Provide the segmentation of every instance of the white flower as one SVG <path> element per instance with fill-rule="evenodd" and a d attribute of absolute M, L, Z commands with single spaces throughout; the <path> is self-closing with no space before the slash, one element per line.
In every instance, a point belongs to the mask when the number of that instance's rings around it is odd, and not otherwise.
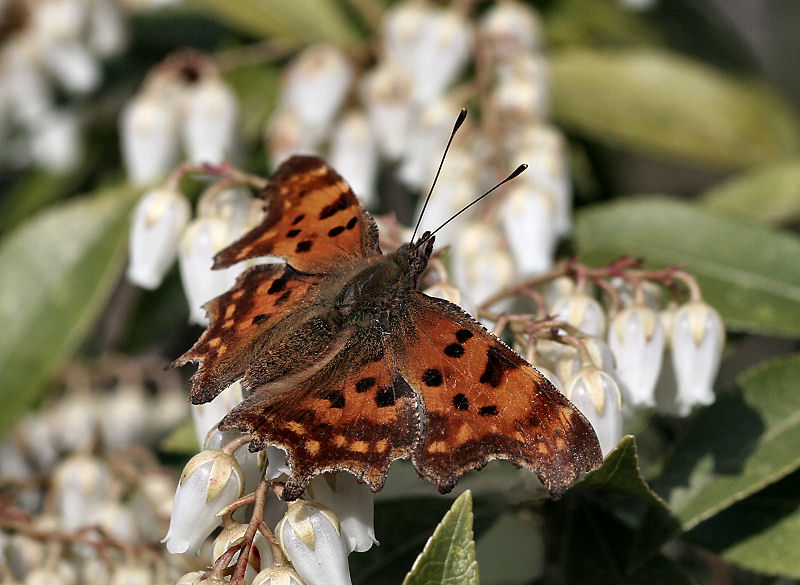
<path fill-rule="evenodd" d="M 187 88 L 183 106 L 182 141 L 188 159 L 197 163 L 219 164 L 227 157 L 231 156 L 236 145 L 235 140 L 239 106 L 235 95 L 226 82 L 218 75 L 205 75 Z"/>
<path fill-rule="evenodd" d="M 96 58 L 84 45 L 77 41 L 70 41 L 49 47 L 44 56 L 44 62 L 50 72 L 68 92 L 75 94 L 86 94 L 96 89 L 100 84 L 102 76 L 100 65 Z"/>
<path fill-rule="evenodd" d="M 207 325 L 207 320 L 203 306 L 206 302 L 229 290 L 234 284 L 237 277 L 247 266 L 242 264 L 219 270 L 212 270 L 213 256 L 230 242 L 229 227 L 223 219 L 199 217 L 190 223 L 185 231 L 179 250 L 179 267 L 184 290 L 190 309 L 190 321 L 202 325 Z"/>
<path fill-rule="evenodd" d="M 619 388 L 613 377 L 608 373 L 592 365 L 588 365 L 581 368 L 568 383 L 565 393 L 567 397 L 587 418 L 593 426 L 599 441 L 604 456 L 617 445 L 622 436 L 622 423 L 621 396 Z"/>
<path fill-rule="evenodd" d="M 252 585 L 305 585 L 300 577 L 294 569 L 287 565 L 270 566 L 264 569 L 255 576 L 252 581 Z"/>
<path fill-rule="evenodd" d="M 394 6 L 386 15 L 383 22 L 383 41 L 387 58 L 405 70 L 413 80 L 413 98 L 415 103 L 423 105 L 440 96 L 455 79 L 469 60 L 472 43 L 472 33 L 469 23 L 454 9 L 435 9 L 426 4 L 415 2 L 403 2 Z"/>
<path fill-rule="evenodd" d="M 291 473 L 291 469 L 286 462 L 287 454 L 285 449 L 281 447 L 270 445 L 266 447 L 267 465 L 265 472 L 266 479 L 271 480 L 279 478 L 282 475 L 288 475 Z"/>
<path fill-rule="evenodd" d="M 353 191 L 366 206 L 372 205 L 375 201 L 374 183 L 378 167 L 378 160 L 377 151 L 370 127 L 365 115 L 356 111 L 347 114 L 342 118 L 334 129 L 332 137 L 329 158 L 330 163 L 350 185 Z"/>
<path fill-rule="evenodd" d="M 240 382 L 236 381 L 222 391 L 213 399 L 207 403 L 195 405 L 191 405 L 191 409 L 198 445 L 205 445 L 208 434 L 212 429 L 216 428 L 221 419 L 243 400 L 243 395 Z"/>
<path fill-rule="evenodd" d="M 604 334 L 606 325 L 605 311 L 598 301 L 584 292 L 580 291 L 560 298 L 549 308 L 555 319 L 561 320 L 574 327 L 589 336 L 600 336 Z"/>
<path fill-rule="evenodd" d="M 657 312 L 645 305 L 633 305 L 622 310 L 613 317 L 608 329 L 608 344 L 614 354 L 617 365 L 617 378 L 620 383 L 626 407 L 649 407 L 655 404 L 654 392 L 657 379 L 661 368 L 665 343 L 665 335 Z"/>
<path fill-rule="evenodd" d="M 132 282 L 146 289 L 155 289 L 160 285 L 165 275 L 174 262 L 178 252 L 178 244 L 191 216 L 191 211 L 189 203 L 184 195 L 176 190 L 165 188 L 158 188 L 149 191 L 139 200 L 134 213 L 129 238 L 129 263 L 126 277 Z"/>
<path fill-rule="evenodd" d="M 374 530 L 374 496 L 368 485 L 358 482 L 354 476 L 345 472 L 337 473 L 324 473 L 313 479 L 307 490 L 309 498 L 326 506 L 335 513 L 339 521 L 342 534 L 345 539 L 348 553 L 353 552 L 363 552 L 370 549 L 373 544 L 378 544 Z"/>
<path fill-rule="evenodd" d="M 125 107 L 122 113 L 120 124 L 120 136 L 123 161 L 131 183 L 142 185 L 150 183 L 163 177 L 172 168 L 178 157 L 177 96 L 178 89 L 172 84 L 165 82 L 155 84 L 134 97 Z"/>
<path fill-rule="evenodd" d="M 241 542 L 250 525 L 233 522 L 224 528 L 215 539 L 212 551 L 212 558 L 214 562 L 231 547 Z M 273 565 L 273 556 L 271 547 L 262 534 L 257 532 L 252 545 L 257 549 L 258 555 L 251 554 L 248 560 L 248 565 L 245 577 L 247 581 L 251 581 L 256 575 L 255 567 L 260 570 Z M 228 566 L 234 566 L 241 553 L 237 553 L 232 557 Z"/>
<path fill-rule="evenodd" d="M 412 112 L 411 94 L 413 82 L 403 70 L 390 64 L 382 64 L 362 77 L 361 94 L 371 129 L 379 148 L 388 159 L 397 160 L 403 155 L 406 145 L 407 134 Z"/>
<path fill-rule="evenodd" d="M 123 17 L 117 4 L 114 0 L 95 0 L 89 18 L 88 43 L 93 52 L 104 58 L 119 54 L 127 44 L 128 36 Z"/>
<path fill-rule="evenodd" d="M 36 164 L 53 173 L 64 173 L 75 167 L 83 154 L 83 144 L 77 117 L 72 112 L 50 110 L 40 113 L 40 117 L 31 125 L 30 146 L 32 159 Z"/>
<path fill-rule="evenodd" d="M 89 524 L 89 512 L 111 498 L 111 475 L 106 465 L 95 457 L 85 454 L 75 454 L 62 461 L 54 471 L 53 476 L 53 489 L 54 499 L 62 528 L 67 531 L 73 531 Z"/>
<path fill-rule="evenodd" d="M 310 133 L 306 131 L 300 120 L 299 115 L 292 109 L 278 109 L 272 117 L 264 132 L 267 152 L 269 156 L 270 167 L 274 170 L 283 162 L 294 154 L 317 154 L 317 146 Z"/>
<path fill-rule="evenodd" d="M 484 37 L 486 46 L 496 61 L 503 62 L 522 52 L 527 52 L 539 50 L 543 42 L 543 29 L 539 16 L 531 7 L 515 1 L 502 1 L 494 4 L 486 12 L 480 22 L 480 34 Z"/>
<path fill-rule="evenodd" d="M 348 565 L 346 544 L 341 532 L 337 518 L 331 511 L 322 505 L 298 500 L 289 503 L 288 511 L 276 528 L 276 535 L 283 550 L 297 572 L 307 585 L 351 585 Z"/>
<path fill-rule="evenodd" d="M 255 221 L 261 214 L 260 210 L 264 202 L 254 200 L 248 189 L 241 187 L 230 188 L 220 190 L 213 185 L 200 196 L 197 206 L 197 216 L 202 217 L 209 217 L 223 220 L 226 224 L 228 229 L 228 241 L 235 241 L 253 226 Z"/>
<path fill-rule="evenodd" d="M 459 110 L 458 105 L 446 98 L 438 98 L 423 108 L 419 116 L 415 117 L 409 129 L 402 165 L 399 170 L 399 177 L 408 185 L 416 189 L 427 188 L 432 181 L 452 130 L 455 119 L 455 115 Z M 442 195 L 437 192 L 437 197 Z"/>
<path fill-rule="evenodd" d="M 148 421 L 152 415 L 143 387 L 134 383 L 123 384 L 112 393 L 106 394 L 100 402 L 101 412 L 98 416 L 104 444 L 109 450 L 116 450 L 136 443 L 142 440 Z"/>
<path fill-rule="evenodd" d="M 151 585 L 154 581 L 154 576 L 152 570 L 147 566 L 131 562 L 118 565 L 113 569 L 109 585 Z"/>
<path fill-rule="evenodd" d="M 714 402 L 713 382 L 718 369 L 725 337 L 724 323 L 717 311 L 702 301 L 692 301 L 680 307 L 674 315 L 671 337 L 671 356 L 677 384 L 676 402 L 680 413 L 685 416 L 694 405 L 706 405 Z"/>
<path fill-rule="evenodd" d="M 242 469 L 245 479 L 245 488 L 249 491 L 254 491 L 262 477 L 265 465 L 266 455 L 264 450 L 253 452 L 249 451 L 249 442 L 238 448 L 234 454 Z M 221 449 L 228 443 L 243 436 L 243 434 L 237 429 L 229 429 L 225 431 L 214 430 L 208 437 L 204 445 L 204 449 Z"/>
<path fill-rule="evenodd" d="M 312 134 L 311 139 L 315 144 L 326 135 L 349 90 L 354 74 L 352 66 L 341 50 L 331 45 L 314 45 L 302 51 L 287 68 L 281 97 L 281 108 L 295 111 L 305 132 Z"/>
<path fill-rule="evenodd" d="M 498 231 L 488 224 L 481 222 L 468 224 L 459 234 L 459 243 L 451 248 L 453 280 L 461 288 L 468 291 L 479 304 L 502 287 L 510 284 L 514 275 L 514 264 L 504 246 Z"/>
<path fill-rule="evenodd" d="M 174 554 L 189 552 L 195 554 L 205 539 L 220 522 L 217 513 L 240 497 L 244 489 L 244 478 L 240 466 L 234 457 L 217 450 L 206 450 L 195 455 L 187 464 L 183 471 L 176 491 L 168 533 L 163 541 L 169 551 Z"/>
<path fill-rule="evenodd" d="M 555 207 L 551 196 L 547 191 L 522 183 L 513 185 L 503 199 L 500 211 L 506 237 L 516 262 L 517 273 L 521 275 L 534 275 L 544 273 L 552 267 L 557 236 L 554 229 L 554 217 Z"/>

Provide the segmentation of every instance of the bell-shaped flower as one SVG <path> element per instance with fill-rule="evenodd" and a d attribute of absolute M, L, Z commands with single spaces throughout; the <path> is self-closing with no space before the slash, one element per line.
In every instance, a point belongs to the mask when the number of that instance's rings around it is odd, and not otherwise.
<path fill-rule="evenodd" d="M 544 39 L 542 23 L 536 11 L 528 5 L 512 0 L 505 0 L 494 4 L 483 15 L 479 24 L 479 34 L 483 37 L 484 43 L 495 62 L 502 63 L 509 60 L 517 54 L 540 50 Z"/>
<path fill-rule="evenodd" d="M 374 530 L 374 496 L 368 485 L 358 482 L 354 476 L 345 472 L 333 473 L 329 472 L 317 476 L 311 483 L 307 489 L 307 494 L 312 501 L 321 503 L 334 512 L 339 520 L 341 531 L 345 539 L 348 553 L 353 552 L 363 552 L 371 548 L 373 544 L 378 544 Z"/>
<path fill-rule="evenodd" d="M 572 377 L 566 388 L 565 395 L 586 417 L 595 429 L 604 456 L 619 443 L 622 436 L 622 406 L 620 390 L 614 378 L 608 373 L 592 365 L 585 365 Z"/>
<path fill-rule="evenodd" d="M 549 193 L 528 183 L 522 182 L 512 186 L 502 202 L 501 213 L 505 234 L 516 263 L 518 274 L 523 275 L 534 275 L 544 273 L 552 267 L 557 236 L 554 230 L 554 206 L 552 198 Z"/>
<path fill-rule="evenodd" d="M 239 106 L 236 96 L 225 81 L 219 75 L 209 74 L 202 77 L 187 88 L 183 105 L 182 142 L 188 159 L 197 163 L 219 164 L 227 157 L 231 156 L 236 145 L 235 140 Z"/>
<path fill-rule="evenodd" d="M 48 110 L 40 113 L 36 120 L 30 124 L 30 154 L 35 164 L 53 173 L 64 173 L 74 168 L 81 159 L 83 150 L 83 144 L 77 115 L 73 112 L 65 111 Z"/>
<path fill-rule="evenodd" d="M 253 542 L 253 546 L 255 550 L 251 549 L 245 578 L 249 583 L 255 577 L 257 572 L 273 564 L 273 556 L 271 546 L 260 532 L 257 532 Z M 250 525 L 233 522 L 224 528 L 214 540 L 212 551 L 212 557 L 214 562 L 232 546 L 241 543 Z M 235 566 L 240 553 L 236 553 L 232 558 L 228 566 Z"/>
<path fill-rule="evenodd" d="M 120 124 L 120 137 L 123 162 L 129 178 L 132 183 L 139 185 L 151 183 L 165 176 L 175 163 L 178 157 L 178 129 L 176 121 L 179 96 L 179 88 L 166 80 L 154 84 L 133 98 L 125 107 L 122 113 Z"/>
<path fill-rule="evenodd" d="M 605 333 L 606 321 L 605 311 L 600 303 L 585 292 L 577 291 L 572 294 L 559 298 L 550 309 L 555 319 L 561 320 L 589 336 L 601 336 Z"/>
<path fill-rule="evenodd" d="M 381 152 L 390 160 L 397 160 L 403 155 L 412 112 L 412 104 L 411 99 L 413 83 L 405 71 L 389 63 L 380 65 L 364 75 L 361 84 L 361 94 L 372 133 Z"/>
<path fill-rule="evenodd" d="M 220 190 L 213 185 L 202 194 L 197 205 L 197 215 L 201 217 L 209 217 L 224 220 L 229 230 L 228 241 L 234 241 L 254 226 L 261 215 L 262 202 L 255 201 L 248 189 L 241 187 L 230 188 Z"/>
<path fill-rule="evenodd" d="M 410 75 L 413 81 L 413 99 L 416 104 L 425 104 L 442 95 L 444 91 L 456 78 L 469 60 L 472 43 L 471 27 L 457 9 L 436 9 L 427 4 L 407 1 L 399 3 L 388 11 L 383 21 L 383 40 L 386 56 L 390 62 L 396 63 Z"/>
<path fill-rule="evenodd" d="M 263 131 L 271 170 L 274 170 L 284 161 L 294 154 L 318 154 L 317 144 L 305 129 L 300 120 L 298 113 L 291 109 L 278 108 Z"/>
<path fill-rule="evenodd" d="M 126 275 L 130 281 L 146 289 L 155 289 L 160 285 L 165 275 L 175 260 L 178 252 L 178 244 L 191 216 L 191 208 L 185 196 L 178 191 L 167 188 L 158 188 L 149 191 L 139 201 L 134 212 L 129 238 L 129 263 Z"/>
<path fill-rule="evenodd" d="M 205 445 L 209 432 L 217 426 L 221 419 L 243 400 L 242 388 L 240 382 L 236 381 L 221 392 L 213 399 L 205 404 L 193 405 L 191 407 L 192 416 L 198 445 Z"/>
<path fill-rule="evenodd" d="M 627 408 L 649 407 L 655 405 L 655 387 L 661 368 L 665 344 L 665 334 L 657 312 L 649 307 L 639 304 L 625 308 L 614 316 L 608 328 L 608 343 L 615 357 L 617 366 L 616 372 L 623 394 L 623 402 Z"/>
<path fill-rule="evenodd" d="M 264 477 L 268 480 L 273 480 L 278 478 L 282 475 L 289 475 L 291 470 L 287 463 L 287 453 L 284 448 L 272 445 L 268 445 L 265 450 L 267 459 L 267 464 Z"/>
<path fill-rule="evenodd" d="M 294 569 L 288 565 L 273 565 L 273 566 L 263 569 L 253 578 L 252 585 L 306 585 Z"/>
<path fill-rule="evenodd" d="M 318 44 L 306 48 L 295 57 L 286 69 L 281 98 L 281 108 L 295 111 L 306 132 L 312 134 L 312 141 L 316 143 L 325 137 L 350 88 L 354 76 L 353 67 L 342 50 L 332 45 Z"/>
<path fill-rule="evenodd" d="M 458 112 L 458 105 L 446 97 L 442 97 L 425 106 L 419 115 L 414 118 L 410 125 L 405 152 L 402 164 L 399 170 L 399 177 L 405 184 L 415 189 L 420 189 L 428 187 L 434 178 L 440 158 L 453 128 L 454 112 Z M 442 196 L 437 192 L 437 197 Z"/>
<path fill-rule="evenodd" d="M 378 161 L 377 152 L 367 117 L 361 112 L 353 111 L 343 116 L 334 129 L 331 139 L 329 158 L 330 164 L 342 175 L 365 206 L 371 206 L 375 201 L 375 180 L 378 167 Z"/>
<path fill-rule="evenodd" d="M 90 14 L 88 35 L 87 37 L 88 45 L 93 52 L 102 58 L 112 57 L 122 52 L 128 41 L 128 35 L 125 22 L 119 6 L 112 0 L 100 0 L 94 3 Z"/>
<path fill-rule="evenodd" d="M 246 268 L 244 263 L 220 270 L 212 270 L 213 256 L 230 242 L 228 225 L 222 219 L 207 217 L 199 217 L 191 222 L 185 231 L 179 250 L 179 267 L 184 290 L 189 306 L 191 322 L 203 325 L 208 324 L 203 304 L 230 289 L 235 282 L 238 275 Z"/>
<path fill-rule="evenodd" d="M 289 503 L 289 508 L 285 516 L 277 525 L 275 533 L 284 552 L 299 575 L 307 585 L 351 585 L 347 555 L 346 542 L 342 534 L 337 517 L 329 509 L 322 505 L 301 500 L 296 500 Z"/>
<path fill-rule="evenodd" d="M 88 525 L 91 510 L 98 507 L 103 503 L 111 499 L 112 479 L 109 469 L 102 461 L 91 455 L 78 453 L 71 456 L 61 462 L 53 473 L 53 495 L 62 528 L 67 531 L 72 531 Z"/>
<path fill-rule="evenodd" d="M 475 222 L 466 226 L 458 235 L 458 244 L 452 247 L 452 277 L 456 285 L 468 292 L 475 301 L 479 304 L 502 287 L 510 284 L 514 276 L 514 263 L 506 250 L 499 231 L 486 222 Z"/>
<path fill-rule="evenodd" d="M 678 309 L 674 314 L 671 335 L 671 358 L 677 384 L 676 402 L 680 413 L 686 415 L 694 405 L 706 405 L 714 402 L 713 382 L 718 369 L 725 337 L 725 331 L 722 319 L 716 310 L 702 301 L 691 301 Z"/>
<path fill-rule="evenodd" d="M 83 43 L 76 41 L 70 41 L 51 46 L 45 51 L 43 56 L 45 66 L 69 93 L 83 95 L 95 90 L 99 85 L 102 79 L 102 70 L 97 59 Z"/>
<path fill-rule="evenodd" d="M 245 488 L 249 491 L 254 491 L 261 479 L 265 465 L 266 455 L 264 449 L 252 453 L 249 449 L 249 443 L 245 443 L 238 448 L 234 454 L 242 469 L 245 479 Z M 242 437 L 242 433 L 237 429 L 230 429 L 223 431 L 216 429 L 207 437 L 204 446 L 205 449 L 221 449 L 228 443 Z"/>
<path fill-rule="evenodd" d="M 216 528 L 221 519 L 216 514 L 242 496 L 244 488 L 244 475 L 237 461 L 233 456 L 217 450 L 206 450 L 195 455 L 187 464 L 183 471 L 176 491 L 168 533 L 163 541 L 169 551 L 174 554 L 189 552 L 195 555 L 208 535 Z"/>

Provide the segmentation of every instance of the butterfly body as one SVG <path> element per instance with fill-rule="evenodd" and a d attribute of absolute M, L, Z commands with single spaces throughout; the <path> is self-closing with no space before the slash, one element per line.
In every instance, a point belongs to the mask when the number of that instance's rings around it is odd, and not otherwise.
<path fill-rule="evenodd" d="M 240 277 L 234 288 L 207 304 L 211 323 L 196 345 L 174 363 L 200 362 L 200 367 L 192 379 L 192 402 L 207 402 L 235 380 L 241 380 L 247 398 L 224 418 L 219 428 L 237 427 L 252 434 L 254 451 L 273 443 L 286 449 L 292 472 L 282 496 L 295 500 L 314 476 L 325 471 L 346 470 L 380 490 L 390 463 L 397 458 L 410 458 L 418 472 L 446 493 L 463 473 L 500 457 L 534 470 L 550 491 L 558 496 L 581 472 L 598 467 L 602 461 L 595 433 L 583 416 L 543 376 L 454 304 L 422 294 L 416 287 L 432 252 L 433 240 L 428 234 L 388 255 L 380 252 L 375 224 L 338 174 L 316 157 L 293 157 L 280 167 L 261 196 L 265 198 L 266 217 L 262 223 L 217 256 L 216 265 L 224 267 L 248 258 L 270 254 L 284 257 L 286 264 L 263 264 L 250 269 Z"/>

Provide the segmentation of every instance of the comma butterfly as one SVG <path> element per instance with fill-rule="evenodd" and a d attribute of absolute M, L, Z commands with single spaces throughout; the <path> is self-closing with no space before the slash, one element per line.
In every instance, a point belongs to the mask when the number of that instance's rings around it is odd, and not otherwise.
<path fill-rule="evenodd" d="M 265 220 L 216 256 L 214 268 L 224 268 L 250 258 L 271 255 L 284 258 L 286 264 L 259 264 L 241 275 L 232 289 L 206 304 L 211 323 L 197 343 L 173 364 L 200 363 L 192 379 L 191 402 L 207 403 L 233 382 L 240 379 L 247 398 L 220 422 L 220 430 L 235 427 L 252 434 L 251 451 L 275 445 L 285 448 L 292 471 L 283 491 L 284 500 L 297 499 L 314 476 L 326 471 L 346 470 L 378 491 L 383 485 L 391 461 L 409 457 L 419 474 L 447 493 L 467 470 L 480 469 L 492 459 L 504 459 L 534 471 L 551 494 L 559 497 L 581 472 L 599 468 L 603 457 L 594 431 L 587 419 L 533 367 L 456 305 L 416 290 L 435 242 L 430 232 L 387 255 L 379 251 L 377 226 L 346 183 L 329 165 L 314 156 L 294 156 L 282 164 L 259 196 L 265 200 Z"/>

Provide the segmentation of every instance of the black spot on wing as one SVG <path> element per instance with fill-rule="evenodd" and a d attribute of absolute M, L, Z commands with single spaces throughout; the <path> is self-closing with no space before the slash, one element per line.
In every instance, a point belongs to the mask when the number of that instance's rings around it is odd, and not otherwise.
<path fill-rule="evenodd" d="M 503 351 L 495 346 L 490 346 L 487 352 L 487 361 L 485 369 L 479 380 L 481 383 L 488 384 L 494 388 L 498 387 L 502 382 L 506 373 L 519 367 L 519 364 L 514 362 L 501 352 Z"/>
<path fill-rule="evenodd" d="M 335 237 L 339 235 L 345 231 L 345 227 L 343 226 L 337 226 L 329 230 L 328 235 L 330 237 Z"/>
<path fill-rule="evenodd" d="M 296 225 L 300 222 L 305 218 L 305 215 L 304 214 L 300 214 L 293 220 L 292 225 Z"/>
<path fill-rule="evenodd" d="M 291 290 L 287 290 L 277 299 L 276 300 L 274 305 L 279 306 L 285 303 L 290 297 L 292 293 L 292 291 Z"/>
<path fill-rule="evenodd" d="M 254 316 L 252 320 L 252 324 L 256 325 L 262 323 L 268 319 L 269 315 L 265 314 L 260 314 L 255 316 Z"/>
<path fill-rule="evenodd" d="M 479 416 L 494 416 L 498 414 L 496 405 L 489 405 L 481 407 L 478 411 Z"/>
<path fill-rule="evenodd" d="M 286 237 L 289 238 L 293 238 L 300 234 L 301 230 L 296 228 L 290 230 L 286 233 Z"/>
<path fill-rule="evenodd" d="M 355 385 L 356 391 L 359 393 L 367 392 L 366 391 L 376 384 L 376 378 L 372 377 L 366 377 L 357 381 Z"/>
<path fill-rule="evenodd" d="M 276 294 L 282 292 L 286 288 L 287 280 L 282 277 L 281 278 L 275 279 L 268 290 L 268 294 Z"/>
<path fill-rule="evenodd" d="M 321 398 L 330 401 L 330 408 L 343 409 L 345 405 L 345 400 L 344 396 L 342 392 L 338 390 L 334 390 L 329 392 Z"/>
<path fill-rule="evenodd" d="M 313 242 L 312 240 L 303 240 L 298 243 L 295 250 L 296 253 L 303 253 L 307 252 L 312 248 Z"/>
<path fill-rule="evenodd" d="M 350 230 L 354 228 L 358 221 L 358 217 L 353 217 L 347 222 L 346 227 L 346 229 Z"/>
<path fill-rule="evenodd" d="M 422 376 L 422 382 L 426 385 L 430 387 L 436 387 L 440 386 L 443 382 L 443 378 L 442 374 L 440 370 L 433 368 L 425 370 Z"/>
<path fill-rule="evenodd" d="M 392 406 L 395 404 L 395 397 L 394 390 L 392 386 L 386 386 L 380 388 L 376 394 L 375 399 L 376 405 L 380 408 Z"/>
<path fill-rule="evenodd" d="M 463 343 L 469 339 L 474 335 L 470 330 L 466 329 L 460 329 L 455 335 L 458 342 Z"/>
<path fill-rule="evenodd" d="M 464 353 L 464 348 L 461 344 L 457 343 L 453 343 L 445 347 L 444 352 L 448 357 L 456 358 L 460 358 Z"/>
<path fill-rule="evenodd" d="M 337 200 L 323 208 L 320 213 L 319 218 L 320 220 L 325 219 L 334 215 L 337 213 L 346 209 L 351 206 L 351 201 L 347 193 L 342 193 Z"/>
<path fill-rule="evenodd" d="M 454 395 L 452 400 L 454 407 L 458 410 L 464 411 L 469 409 L 469 402 L 466 396 L 461 393 L 457 393 L 459 394 Z"/>

